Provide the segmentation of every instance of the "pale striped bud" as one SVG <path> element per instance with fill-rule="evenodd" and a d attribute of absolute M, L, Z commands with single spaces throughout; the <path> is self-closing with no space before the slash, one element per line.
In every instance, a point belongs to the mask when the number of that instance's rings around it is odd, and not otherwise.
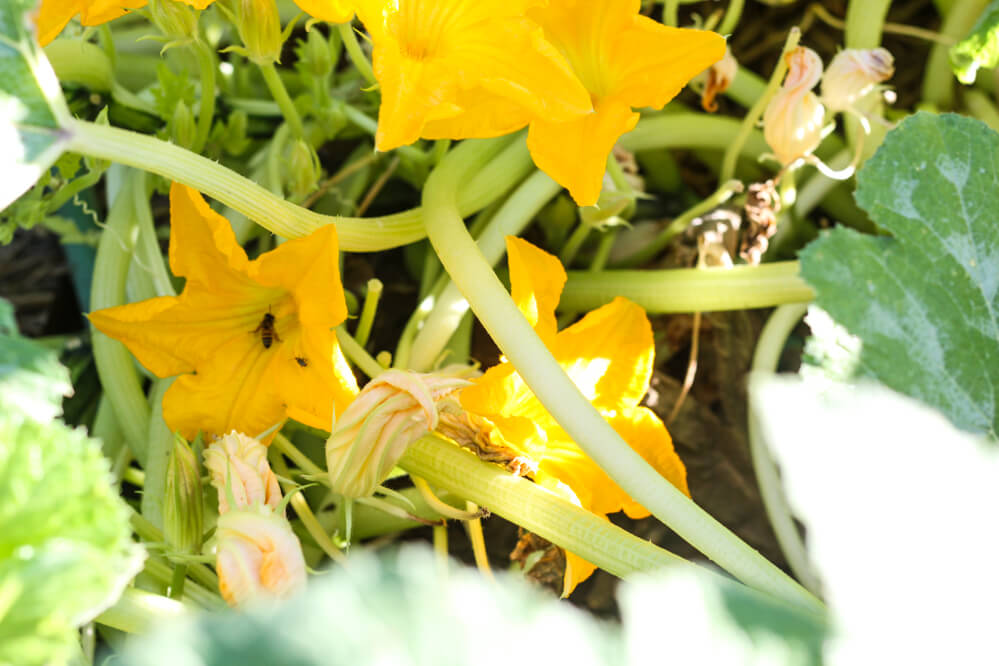
<path fill-rule="evenodd" d="M 267 447 L 254 438 L 234 431 L 213 442 L 204 452 L 204 464 L 211 474 L 211 482 L 218 492 L 220 514 L 224 514 L 232 509 L 243 508 L 259 505 L 265 505 L 275 509 L 281 504 L 281 491 L 276 478 L 267 460 Z M 235 506 L 230 506 L 230 499 L 234 500 Z"/>
<path fill-rule="evenodd" d="M 833 112 L 843 111 L 852 107 L 856 101 L 871 91 L 876 85 L 889 79 L 894 73 L 894 60 L 892 54 L 884 48 L 877 48 L 868 50 L 848 49 L 841 51 L 834 57 L 822 78 L 822 101 Z"/>
<path fill-rule="evenodd" d="M 452 392 L 469 384 L 466 380 L 434 373 L 424 374 L 399 370 L 388 370 L 367 384 L 354 401 L 338 419 L 326 446 L 327 463 L 332 489 L 347 498 L 369 497 L 391 471 L 411 443 L 437 427 L 439 418 L 437 402 Z"/>
<path fill-rule="evenodd" d="M 812 91 L 822 76 L 822 62 L 817 53 L 805 47 L 798 47 L 787 56 L 789 67 L 787 75 L 780 90 L 772 98 L 764 113 L 764 137 L 779 161 L 785 166 L 812 153 L 821 141 L 825 110 L 818 98 Z"/>
<path fill-rule="evenodd" d="M 262 505 L 247 509 L 236 509 L 220 515 L 216 529 L 217 546 L 216 555 L 216 567 L 221 595 L 231 606 L 240 606 L 249 601 L 264 598 L 289 598 L 306 585 L 306 567 L 300 543 L 286 519 Z"/>

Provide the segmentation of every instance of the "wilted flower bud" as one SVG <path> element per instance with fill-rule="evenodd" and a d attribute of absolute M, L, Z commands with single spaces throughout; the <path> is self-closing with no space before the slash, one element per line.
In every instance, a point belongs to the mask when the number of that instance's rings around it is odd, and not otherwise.
<path fill-rule="evenodd" d="M 716 96 L 726 91 L 738 72 L 738 63 L 732 54 L 731 50 L 727 48 L 724 56 L 706 71 L 706 80 L 701 99 L 702 108 L 706 111 L 711 112 L 717 111 L 718 106 L 715 100 Z"/>
<path fill-rule="evenodd" d="M 179 552 L 196 554 L 200 553 L 204 528 L 204 514 L 201 477 L 199 466 L 195 454 L 185 439 L 178 434 L 174 438 L 174 442 L 168 461 L 166 476 L 165 500 L 163 509 L 164 531 L 167 542 Z"/>
<path fill-rule="evenodd" d="M 332 489 L 347 498 L 369 497 L 391 471 L 411 443 L 437 427 L 439 415 L 436 403 L 448 394 L 469 384 L 466 380 L 434 374 L 425 374 L 389 369 L 367 384 L 354 401 L 339 418 L 326 445 L 326 455 Z"/>
<path fill-rule="evenodd" d="M 216 567 L 221 595 L 231 606 L 239 606 L 251 600 L 262 598 L 288 598 L 304 587 L 306 582 L 306 569 L 300 543 L 285 518 L 262 506 L 247 509 L 232 510 L 219 516 L 216 529 L 217 547 Z"/>
<path fill-rule="evenodd" d="M 274 0 L 239 0 L 239 9 L 237 17 L 237 28 L 248 58 L 257 64 L 266 65 L 279 62 L 283 40 L 279 14 Z"/>
<path fill-rule="evenodd" d="M 267 448 L 260 442 L 235 430 L 210 444 L 204 453 L 204 463 L 212 478 L 211 483 L 218 491 L 220 513 L 224 514 L 231 510 L 263 505 L 276 509 L 281 503 L 281 492 L 277 479 L 267 462 Z M 230 497 L 236 505 L 230 505 Z"/>
<path fill-rule="evenodd" d="M 781 89 L 772 98 L 764 113 L 764 137 L 778 159 L 785 166 L 812 153 L 820 142 L 825 110 L 818 98 L 812 91 L 822 75 L 822 62 L 817 53 L 805 47 L 798 47 L 788 55 L 789 69 Z"/>
<path fill-rule="evenodd" d="M 151 0 L 148 6 L 150 18 L 167 39 L 178 41 L 185 41 L 193 39 L 197 33 L 197 27 L 198 15 L 192 7 L 184 3 L 173 0 Z"/>
<path fill-rule="evenodd" d="M 296 197 L 304 197 L 316 188 L 321 174 L 321 167 L 318 156 L 310 144 L 300 138 L 292 143 L 288 160 L 287 187 L 290 194 Z"/>
<path fill-rule="evenodd" d="M 182 100 L 178 100 L 169 123 L 171 138 L 175 144 L 182 147 L 189 148 L 193 145 L 197 132 L 196 122 L 188 105 Z"/>
<path fill-rule="evenodd" d="M 884 48 L 877 48 L 868 50 L 848 49 L 841 51 L 834 57 L 822 78 L 822 101 L 833 112 L 843 111 L 852 107 L 855 102 L 872 90 L 874 86 L 887 80 L 894 74 L 894 60 L 892 54 Z"/>

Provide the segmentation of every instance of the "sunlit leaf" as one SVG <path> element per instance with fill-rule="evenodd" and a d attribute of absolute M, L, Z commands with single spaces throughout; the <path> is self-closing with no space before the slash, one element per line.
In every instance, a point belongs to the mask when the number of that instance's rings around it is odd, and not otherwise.
<path fill-rule="evenodd" d="M 32 185 L 63 151 L 68 135 L 64 128 L 69 115 L 55 75 L 34 37 L 34 24 L 29 14 L 35 9 L 35 0 L 4 0 L 0 5 L 0 174 L 0 211 L 5 208 Z"/>
<path fill-rule="evenodd" d="M 874 377 L 886 385 L 942 410 L 959 428 L 995 437 L 999 424 L 999 235 L 995 232 L 999 204 L 999 135 L 977 120 L 959 116 L 918 113 L 887 134 L 884 144 L 858 175 L 857 202 L 890 237 L 865 235 L 839 227 L 808 246 L 801 255 L 803 277 L 817 291 L 817 305 L 862 343 L 856 370 L 858 375 Z"/>
<path fill-rule="evenodd" d="M 999 499 L 999 452 L 980 439 L 955 428 L 940 412 L 868 381 L 853 385 L 803 381 L 795 377 L 754 377 L 750 384 L 751 406 L 780 465 L 790 502 L 806 525 L 808 549 L 822 578 L 835 630 L 825 649 L 825 663 L 835 666 L 859 664 L 902 664 L 989 663 L 999 652 L 993 612 L 999 593 L 999 576 L 994 565 L 999 558 L 999 533 L 993 527 Z"/>
<path fill-rule="evenodd" d="M 52 350 L 19 335 L 13 316 L 13 309 L 7 301 L 0 299 L 0 409 L 7 411 L 17 411 L 41 422 L 48 422 L 60 414 L 62 410 L 62 398 L 72 392 L 69 371 L 59 363 L 57 354 Z"/>

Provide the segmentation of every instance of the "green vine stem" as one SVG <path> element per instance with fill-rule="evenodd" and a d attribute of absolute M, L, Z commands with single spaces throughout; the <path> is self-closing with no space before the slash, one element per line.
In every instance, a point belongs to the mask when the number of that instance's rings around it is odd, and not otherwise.
<path fill-rule="evenodd" d="M 732 268 L 691 268 L 656 270 L 568 271 L 568 279 L 559 306 L 562 310 L 592 310 L 622 295 L 652 313 L 721 311 L 768 307 L 789 303 L 804 303 L 813 300 L 814 292 L 800 276 L 798 261 L 787 261 L 753 266 L 740 265 Z"/>
<path fill-rule="evenodd" d="M 495 265 L 505 254 L 505 236 L 519 234 L 534 217 L 540 209 L 560 191 L 561 187 L 543 172 L 536 172 L 523 182 L 491 219 L 476 241 L 479 249 L 491 265 Z M 422 328 L 414 339 L 409 358 L 409 368 L 424 372 L 432 367 L 456 330 L 469 306 L 457 285 L 451 281 L 444 289 L 435 303 Z"/>
<path fill-rule="evenodd" d="M 102 387 L 114 410 L 114 414 L 136 459 L 144 466 L 147 458 L 147 436 L 149 424 L 149 406 L 131 355 L 121 343 L 95 330 L 92 334 L 93 355 Z M 120 305 L 126 302 L 125 288 L 138 224 L 134 209 L 131 188 L 137 186 L 138 175 L 134 172 L 126 176 L 125 185 L 114 198 L 107 222 L 107 227 L 101 235 L 96 255 L 90 307 L 94 310 Z"/>
<path fill-rule="evenodd" d="M 926 62 L 922 87 L 922 102 L 936 106 L 939 110 L 946 110 L 954 107 L 955 79 L 949 60 L 949 44 L 935 43 Z M 957 40 L 962 38 L 970 31 L 978 17 L 988 4 L 988 0 L 955 0 L 946 14 L 940 29 L 940 34 Z M 863 0 L 854 0 L 859 4 L 863 4 Z"/>
<path fill-rule="evenodd" d="M 733 33 L 740 19 L 745 4 L 744 0 L 730 0 L 729 5 L 723 20 L 718 30 L 720 35 L 727 36 Z"/>
<path fill-rule="evenodd" d="M 484 327 L 551 415 L 595 462 L 632 497 L 701 552 L 748 585 L 803 607 L 818 611 L 823 607 L 817 599 L 670 484 L 620 437 L 575 386 L 520 312 L 467 231 L 457 204 L 458 185 L 465 174 L 474 172 L 482 157 L 472 151 L 447 155 L 427 179 L 423 194 L 428 236 L 444 267 L 461 290 Z M 492 140 L 465 142 L 479 148 L 482 155 L 488 155 Z M 409 470 L 438 485 L 451 489 L 449 484 L 434 479 L 425 471 Z M 488 502 L 469 496 L 471 500 L 488 506 Z"/>
<path fill-rule="evenodd" d="M 695 148 L 725 150 L 733 145 L 740 133 L 742 125 L 739 120 L 727 117 L 684 112 L 658 115 L 640 120 L 635 129 L 621 137 L 618 144 L 626 150 L 634 152 L 667 148 Z M 759 155 L 769 150 L 761 132 L 750 127 L 737 155 L 756 161 Z"/>
<path fill-rule="evenodd" d="M 135 255 L 139 260 L 139 269 L 147 272 L 153 292 L 155 296 L 175 296 L 176 292 L 170 277 L 157 237 L 146 187 L 145 172 L 138 171 L 135 177 L 135 186 L 131 188 L 136 218 L 139 229 L 136 245 Z"/>
<path fill-rule="evenodd" d="M 359 43 L 351 22 L 336 25 L 345 48 L 352 63 L 360 73 L 369 86 L 377 86 L 378 84 L 370 64 Z"/>
<path fill-rule="evenodd" d="M 794 522 L 792 514 L 782 487 L 776 464 L 763 438 L 755 413 L 750 412 L 748 427 L 751 458 L 765 509 L 778 542 L 795 576 L 808 589 L 817 595 L 820 590 L 820 582 L 810 562 L 802 539 Z M 761 332 L 754 355 L 752 365 L 752 372 L 772 374 L 776 372 L 785 341 L 807 310 L 807 305 L 793 304 L 776 308 Z"/>
<path fill-rule="evenodd" d="M 372 252 L 407 244 L 425 237 L 423 213 L 420 208 L 382 217 L 358 218 L 325 216 L 287 202 L 248 179 L 212 160 L 154 137 L 118 128 L 73 119 L 64 129 L 69 135 L 68 150 L 145 170 L 193 187 L 260 224 L 273 233 L 288 239 L 305 236 L 325 224 L 336 223 L 341 249 L 345 251 Z M 500 143 L 492 160 L 470 180 L 460 199 L 462 214 L 470 214 L 484 207 L 507 192 L 528 174 L 532 168 L 525 141 L 514 141 L 505 151 Z M 470 150 L 460 145 L 454 151 Z"/>
<path fill-rule="evenodd" d="M 143 467 L 145 478 L 141 503 L 142 515 L 159 529 L 163 530 L 163 515 L 166 492 L 168 462 L 173 443 L 173 434 L 162 418 L 162 404 L 165 393 L 173 382 L 174 378 L 154 380 L 149 397 L 149 402 L 152 406 L 147 437 L 147 459 Z"/>
<path fill-rule="evenodd" d="M 165 622 L 182 616 L 189 612 L 187 607 L 182 603 L 164 596 L 143 591 L 132 587 L 125 589 L 117 602 L 98 616 L 94 621 L 100 624 L 133 634 L 144 633 Z"/>
<path fill-rule="evenodd" d="M 354 336 L 358 344 L 363 347 L 367 344 L 375 317 L 383 289 L 383 283 L 376 278 L 368 280 L 363 305 Z"/>
<path fill-rule="evenodd" d="M 801 32 L 796 26 L 790 30 L 784 45 L 781 55 L 764 92 L 748 111 L 742 122 L 734 141 L 726 147 L 721 171 L 720 182 L 730 181 L 734 176 L 737 159 L 753 129 L 755 125 L 764 112 L 767 105 L 780 86 L 788 67 L 786 56 L 796 48 L 801 36 Z"/>
<path fill-rule="evenodd" d="M 199 66 L 201 89 L 199 115 L 193 147 L 193 152 L 201 152 L 209 137 L 215 110 L 216 88 L 216 60 L 213 51 L 202 39 L 198 38 L 193 42 L 191 47 L 197 59 Z"/>
<path fill-rule="evenodd" d="M 300 115 L 273 63 L 259 64 L 259 69 L 274 101 L 278 104 L 294 138 L 298 140 L 304 139 L 305 135 L 304 126 Z"/>

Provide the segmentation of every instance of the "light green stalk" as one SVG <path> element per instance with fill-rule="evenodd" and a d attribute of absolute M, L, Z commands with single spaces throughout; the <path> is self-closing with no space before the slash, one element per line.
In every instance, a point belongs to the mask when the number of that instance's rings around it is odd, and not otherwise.
<path fill-rule="evenodd" d="M 423 201 L 427 216 L 427 234 L 446 270 L 462 291 L 481 323 L 547 410 L 585 452 L 633 498 L 708 557 L 748 585 L 806 608 L 821 610 L 821 604 L 813 596 L 713 518 L 667 481 L 621 438 L 579 391 L 520 312 L 467 231 L 457 205 L 458 186 L 464 174 L 474 172 L 490 149 L 491 141 L 467 142 L 479 147 L 482 153 L 449 154 L 430 175 L 424 188 Z"/>

